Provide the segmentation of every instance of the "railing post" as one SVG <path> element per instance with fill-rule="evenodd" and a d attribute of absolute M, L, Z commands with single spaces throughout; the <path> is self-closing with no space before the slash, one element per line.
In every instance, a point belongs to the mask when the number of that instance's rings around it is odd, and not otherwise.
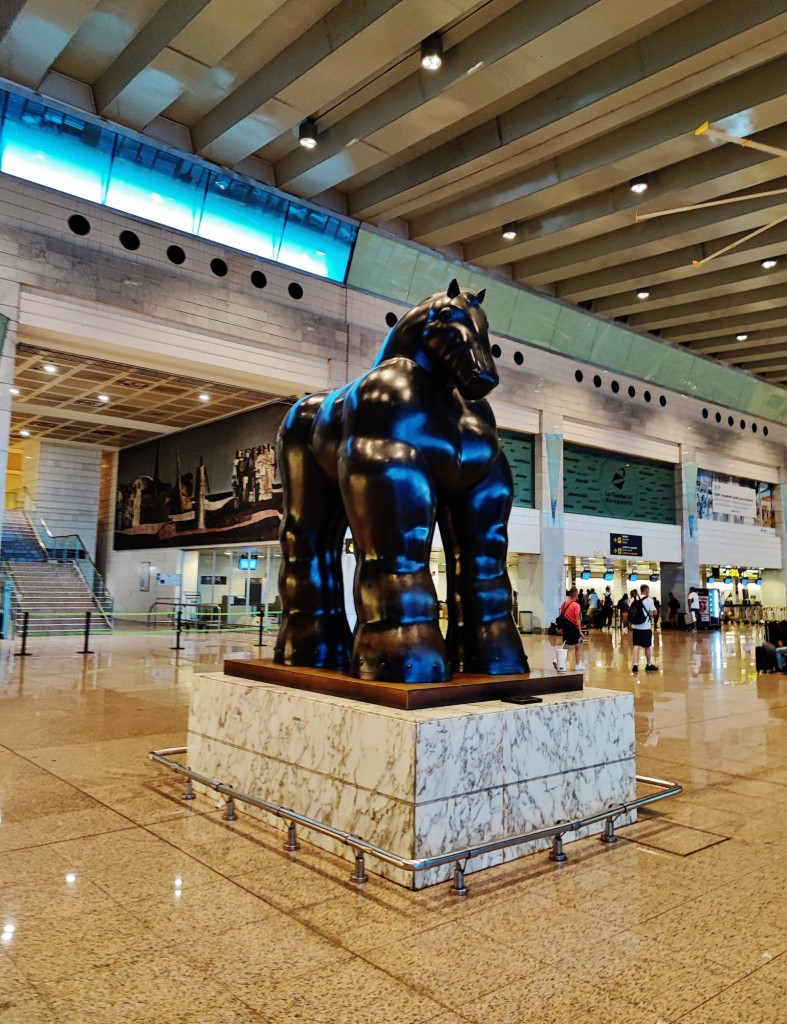
<path fill-rule="evenodd" d="M 170 649 L 178 651 L 185 649 L 181 646 L 180 639 L 181 641 L 182 621 L 182 609 L 179 608 L 177 612 L 176 623 L 176 645 Z"/>
<path fill-rule="evenodd" d="M 287 840 L 284 845 L 284 849 L 289 852 L 296 852 L 300 849 L 300 845 L 297 840 L 296 825 L 292 820 L 288 825 Z"/>
<path fill-rule="evenodd" d="M 451 894 L 462 897 L 467 896 L 469 891 L 465 884 L 464 877 L 464 867 L 458 860 L 454 867 L 454 872 L 452 885 L 450 890 Z"/>
<path fill-rule="evenodd" d="M 556 833 L 553 837 L 552 849 L 549 855 L 550 860 L 560 863 L 567 861 L 567 856 L 563 851 L 563 841 L 561 833 Z"/>
<path fill-rule="evenodd" d="M 605 820 L 605 828 L 600 838 L 602 843 L 609 844 L 613 844 L 617 842 L 617 837 L 615 833 L 615 827 L 614 818 L 610 817 Z"/>
<path fill-rule="evenodd" d="M 260 609 L 260 615 L 258 641 L 255 646 L 259 647 L 259 648 L 263 647 L 263 639 L 264 617 L 263 611 L 264 610 Z"/>
<path fill-rule="evenodd" d="M 78 653 L 87 654 L 95 653 L 89 649 L 90 628 L 91 622 L 91 611 L 87 610 L 85 614 L 84 642 L 83 647 Z"/>
<path fill-rule="evenodd" d="M 22 643 L 21 650 L 18 652 L 18 656 L 29 656 L 30 652 L 27 651 L 28 628 L 29 620 L 29 612 L 24 610 L 23 614 L 22 637 Z"/>
<path fill-rule="evenodd" d="M 365 871 L 365 860 L 363 851 L 356 848 L 354 852 L 355 854 L 355 867 L 353 872 L 351 875 L 351 881 L 360 884 L 364 883 L 369 879 Z"/>

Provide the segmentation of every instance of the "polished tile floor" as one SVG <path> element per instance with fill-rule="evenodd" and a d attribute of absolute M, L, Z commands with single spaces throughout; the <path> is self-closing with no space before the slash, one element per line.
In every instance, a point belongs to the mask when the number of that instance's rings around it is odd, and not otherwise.
<path fill-rule="evenodd" d="M 632 675 L 629 642 L 615 634 L 593 635 L 586 648 L 587 684 L 635 692 L 639 773 L 680 781 L 685 795 L 654 805 L 609 848 L 591 838 L 568 846 L 569 862 L 559 867 L 542 854 L 468 877 L 470 897 L 457 900 L 445 885 L 414 894 L 373 877 L 361 890 L 350 883 L 348 865 L 305 844 L 295 858 L 282 850 L 281 834 L 243 814 L 232 829 L 208 796 L 184 806 L 182 781 L 146 760 L 146 750 L 184 744 L 192 674 L 218 669 L 225 654 L 250 649 L 254 638 L 203 636 L 175 654 L 170 635 L 124 635 L 94 641 L 95 654 L 81 657 L 76 638 L 30 641 L 31 658 L 18 658 L 9 642 L 0 643 L 0 1024 L 297 1022 L 479 1024 L 607 1024 L 784 1024 L 787 1020 L 787 675 L 756 675 L 751 628 L 710 635 L 664 634 L 656 639 L 657 673 Z M 527 649 L 534 668 L 553 661 L 548 637 L 527 637 Z"/>

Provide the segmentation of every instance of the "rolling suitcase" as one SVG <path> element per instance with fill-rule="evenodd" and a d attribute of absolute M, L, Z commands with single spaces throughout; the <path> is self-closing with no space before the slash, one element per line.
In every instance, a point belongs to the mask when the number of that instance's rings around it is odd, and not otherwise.
<path fill-rule="evenodd" d="M 755 663 L 757 672 L 772 672 L 777 670 L 777 665 L 775 653 L 775 648 L 771 643 L 766 643 L 755 648 Z"/>

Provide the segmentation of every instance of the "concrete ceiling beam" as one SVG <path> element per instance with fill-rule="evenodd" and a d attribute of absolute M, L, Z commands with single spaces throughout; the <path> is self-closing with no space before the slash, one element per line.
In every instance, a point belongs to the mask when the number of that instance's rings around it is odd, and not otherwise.
<path fill-rule="evenodd" d="M 185 27 L 205 8 L 212 0 L 169 0 L 155 13 L 94 84 L 93 88 L 96 110 L 103 114 L 120 95 L 148 66 Z"/>
<path fill-rule="evenodd" d="M 787 75 L 787 55 L 733 77 L 572 149 L 557 157 L 461 197 L 461 201 L 441 206 L 410 220 L 411 236 L 426 245 L 442 245 L 485 231 L 487 218 L 493 210 L 497 223 L 527 218 L 535 207 L 535 196 L 541 204 L 555 207 L 575 198 L 578 191 L 590 193 L 628 181 L 635 173 L 676 162 L 697 154 L 707 145 L 694 136 L 695 128 L 705 120 L 716 122 L 743 115 L 765 123 L 761 127 L 770 127 L 784 120 L 785 104 L 783 82 Z"/>
<path fill-rule="evenodd" d="M 689 342 L 721 336 L 733 336 L 738 333 L 750 333 L 771 327 L 787 325 L 787 306 L 780 308 L 710 320 L 704 323 L 694 324 L 686 324 L 661 330 L 660 339 L 675 343 Z"/>
<path fill-rule="evenodd" d="M 642 311 L 668 310 L 676 308 L 680 301 L 687 302 L 711 299 L 724 295 L 748 295 L 753 287 L 760 287 L 765 283 L 787 285 L 787 262 L 782 272 L 763 270 L 759 261 L 741 266 L 730 267 L 711 273 L 701 274 L 700 269 L 690 268 L 684 269 L 684 279 L 655 286 L 646 281 L 651 296 L 644 302 L 637 299 L 635 290 L 594 301 L 592 308 L 595 313 L 612 318 L 627 315 L 637 314 Z"/>
<path fill-rule="evenodd" d="M 309 28 L 280 54 L 256 72 L 193 125 L 192 134 L 196 150 L 200 152 L 231 130 L 302 75 L 394 8 L 400 0 L 366 0 L 361 5 L 355 0 L 343 0 L 335 8 Z"/>
<path fill-rule="evenodd" d="M 627 261 L 561 281 L 556 288 L 557 297 L 572 302 L 594 299 L 609 299 L 612 303 L 646 285 L 661 295 L 661 286 L 672 285 L 690 287 L 696 279 L 703 287 L 704 281 L 725 270 L 736 271 L 746 277 L 752 267 L 760 266 L 758 261 L 775 252 L 781 252 L 787 243 L 787 221 L 700 268 L 693 268 L 691 260 L 701 260 L 706 253 L 702 244 L 678 248 L 643 259 Z M 714 246 L 720 249 L 742 237 L 742 233 L 714 238 Z"/>
<path fill-rule="evenodd" d="M 718 353 L 724 353 L 724 358 L 738 360 L 748 355 L 756 357 L 767 355 L 772 351 L 775 344 L 781 344 L 785 336 L 785 330 L 777 328 L 752 332 L 739 331 L 748 335 L 746 342 L 738 341 L 735 335 L 731 334 L 684 343 L 684 347 L 695 353 L 714 356 Z"/>
<path fill-rule="evenodd" d="M 426 73 L 420 68 L 351 114 L 320 132 L 319 146 L 310 152 L 299 148 L 287 154 L 276 166 L 276 180 L 279 185 L 284 186 L 331 159 L 356 140 L 364 139 L 426 103 L 449 91 L 456 84 L 463 81 L 474 67 L 485 74 L 501 59 L 565 23 L 577 13 L 595 5 L 598 0 L 573 0 L 569 3 L 557 4 L 552 0 L 535 0 L 528 6 L 527 17 L 523 17 L 521 8 L 517 5 L 446 51 L 439 74 Z"/>
<path fill-rule="evenodd" d="M 513 263 L 512 274 L 515 280 L 532 284 L 547 283 L 572 277 L 572 271 L 598 269 L 648 256 L 654 245 L 661 245 L 671 251 L 677 247 L 704 246 L 698 259 L 703 259 L 723 246 L 717 244 L 719 234 L 736 235 L 741 238 L 747 233 L 787 213 L 787 195 L 748 199 L 742 202 L 723 207 L 705 207 L 681 215 L 680 232 L 670 221 L 674 218 L 661 218 L 639 222 L 628 227 Z M 762 191 L 759 187 L 741 193 Z M 688 261 L 687 270 L 692 268 Z"/>
<path fill-rule="evenodd" d="M 476 127 L 388 172 L 351 192 L 348 207 L 352 215 L 362 218 L 400 215 L 398 205 L 411 191 L 427 185 L 431 191 L 441 179 L 499 152 L 546 127 L 615 95 L 619 107 L 621 92 L 722 42 L 752 27 L 785 15 L 781 0 L 767 0 L 766 5 L 742 5 L 732 0 L 716 0 L 663 27 L 531 98 L 492 120 L 480 129 Z"/>
<path fill-rule="evenodd" d="M 717 296 L 679 304 L 670 305 L 660 309 L 645 309 L 628 317 L 628 325 L 639 330 L 650 330 L 701 321 L 707 318 L 723 316 L 733 309 L 755 313 L 759 310 L 773 308 L 787 301 L 787 291 L 782 283 L 746 290 L 744 299 L 739 292 L 727 291 Z M 642 307 L 649 303 L 643 302 Z"/>
<path fill-rule="evenodd" d="M 467 260 L 485 267 L 532 257 L 555 248 L 558 239 L 561 246 L 621 229 L 636 223 L 636 217 L 723 198 L 746 187 L 759 192 L 773 186 L 773 179 L 784 174 L 786 165 L 783 159 L 759 150 L 729 146 L 713 148 L 682 162 L 658 169 L 648 175 L 649 185 L 645 198 L 632 192 L 628 181 L 603 192 L 594 194 L 521 223 L 516 241 L 506 242 L 498 228 L 466 243 Z M 780 126 L 757 134 L 756 141 L 775 146 L 784 142 L 784 128 Z M 683 222 L 683 213 L 665 219 L 676 233 Z"/>

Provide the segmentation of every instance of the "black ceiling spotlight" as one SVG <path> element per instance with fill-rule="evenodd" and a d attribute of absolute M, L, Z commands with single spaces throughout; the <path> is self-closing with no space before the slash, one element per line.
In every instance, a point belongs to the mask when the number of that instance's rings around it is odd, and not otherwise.
<path fill-rule="evenodd" d="M 443 52 L 442 39 L 441 34 L 433 34 L 422 41 L 420 49 L 421 66 L 424 68 L 431 71 L 437 71 L 442 65 L 442 56 Z"/>
<path fill-rule="evenodd" d="M 629 186 L 631 191 L 639 196 L 648 190 L 649 184 L 648 176 L 643 174 L 631 179 Z"/>
<path fill-rule="evenodd" d="M 317 145 L 317 140 L 318 132 L 316 124 L 312 119 L 308 118 L 299 125 L 299 141 L 300 145 L 307 149 L 314 149 Z"/>
<path fill-rule="evenodd" d="M 509 241 L 516 239 L 517 235 L 517 225 L 513 223 L 508 223 L 503 226 L 502 231 L 502 237 Z"/>

